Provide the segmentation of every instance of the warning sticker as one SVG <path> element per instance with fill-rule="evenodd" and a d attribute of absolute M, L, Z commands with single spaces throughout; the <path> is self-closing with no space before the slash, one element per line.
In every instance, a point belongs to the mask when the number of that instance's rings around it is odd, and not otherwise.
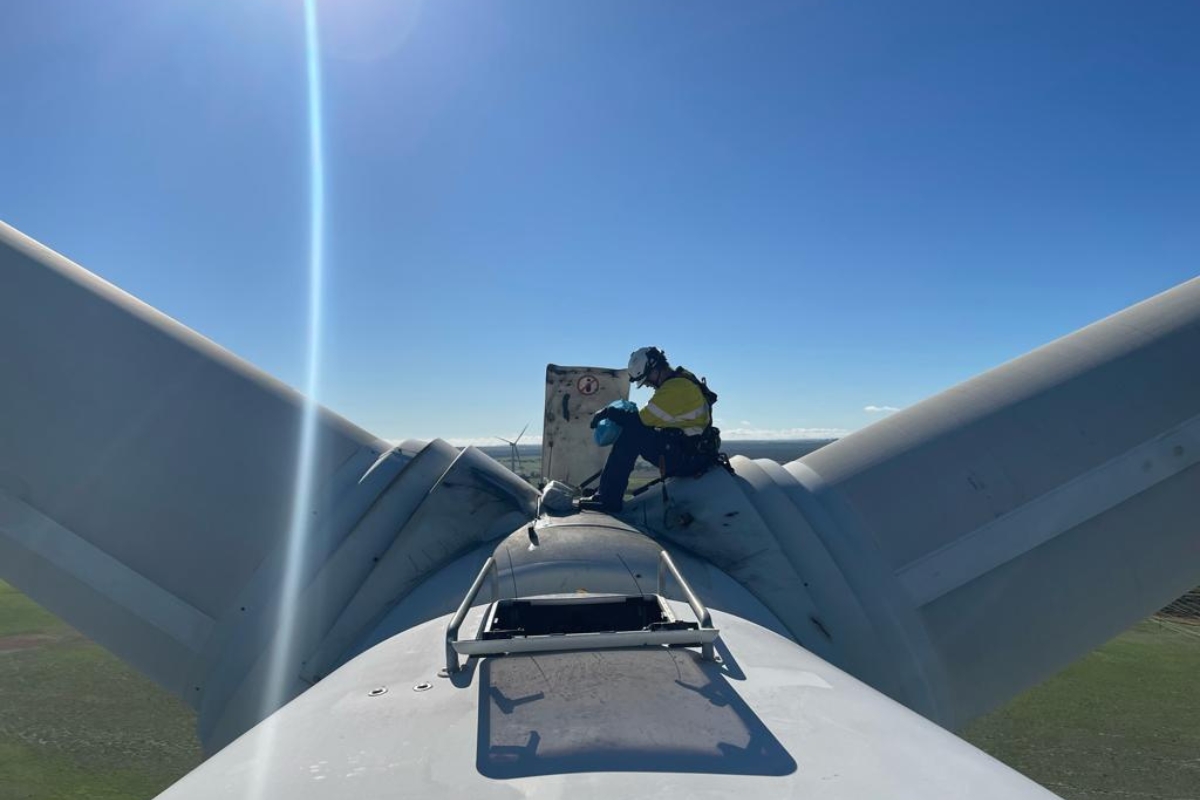
<path fill-rule="evenodd" d="M 600 383 L 598 379 L 593 374 L 585 374 L 578 379 L 576 386 L 580 394 L 587 396 L 594 394 L 599 389 Z"/>

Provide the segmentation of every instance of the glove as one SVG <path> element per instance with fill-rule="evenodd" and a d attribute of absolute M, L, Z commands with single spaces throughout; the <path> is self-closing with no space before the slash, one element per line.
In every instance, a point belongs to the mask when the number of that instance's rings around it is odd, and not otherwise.
<path fill-rule="evenodd" d="M 609 419 L 614 411 L 611 407 L 605 407 L 594 413 L 590 422 L 590 428 L 594 430 L 602 420 Z"/>
<path fill-rule="evenodd" d="M 636 410 L 632 410 L 620 408 L 611 407 L 607 409 L 608 413 L 605 417 L 621 427 L 627 427 L 636 424 L 640 424 L 640 418 Z"/>

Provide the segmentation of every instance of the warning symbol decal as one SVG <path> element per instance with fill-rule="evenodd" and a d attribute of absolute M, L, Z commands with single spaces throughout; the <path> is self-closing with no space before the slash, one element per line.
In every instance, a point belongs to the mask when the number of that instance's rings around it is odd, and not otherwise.
<path fill-rule="evenodd" d="M 578 379 L 577 384 L 577 389 L 581 394 L 586 396 L 594 394 L 598 391 L 600 384 L 599 380 L 593 374 L 585 374 Z"/>

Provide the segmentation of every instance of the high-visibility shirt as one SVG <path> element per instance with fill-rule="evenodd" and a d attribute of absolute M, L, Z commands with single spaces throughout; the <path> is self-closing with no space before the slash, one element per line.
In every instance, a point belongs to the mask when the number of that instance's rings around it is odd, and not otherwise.
<path fill-rule="evenodd" d="M 684 377 L 672 377 L 659 386 L 649 402 L 639 413 L 642 423 L 648 427 L 681 429 L 687 436 L 699 436 L 711 423 L 711 411 L 703 393 L 696 383 Z"/>

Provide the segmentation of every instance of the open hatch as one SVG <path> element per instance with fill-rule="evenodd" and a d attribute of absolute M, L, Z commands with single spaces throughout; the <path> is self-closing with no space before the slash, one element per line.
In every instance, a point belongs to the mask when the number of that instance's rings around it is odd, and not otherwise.
<path fill-rule="evenodd" d="M 489 606 L 479 638 L 458 640 L 458 632 L 479 591 L 490 575 L 493 586 L 493 596 L 498 597 L 498 574 L 495 558 L 488 559 L 447 628 L 446 637 L 446 673 L 454 673 L 460 669 L 458 656 L 585 650 L 650 646 L 700 646 L 704 658 L 714 660 L 713 643 L 720 631 L 712 627 L 711 616 L 682 576 L 666 551 L 660 551 L 657 592 L 653 594 L 623 595 L 617 594 L 578 594 L 498 599 Z M 695 616 L 695 621 L 678 620 L 662 593 L 667 573 L 675 579 Z"/>

